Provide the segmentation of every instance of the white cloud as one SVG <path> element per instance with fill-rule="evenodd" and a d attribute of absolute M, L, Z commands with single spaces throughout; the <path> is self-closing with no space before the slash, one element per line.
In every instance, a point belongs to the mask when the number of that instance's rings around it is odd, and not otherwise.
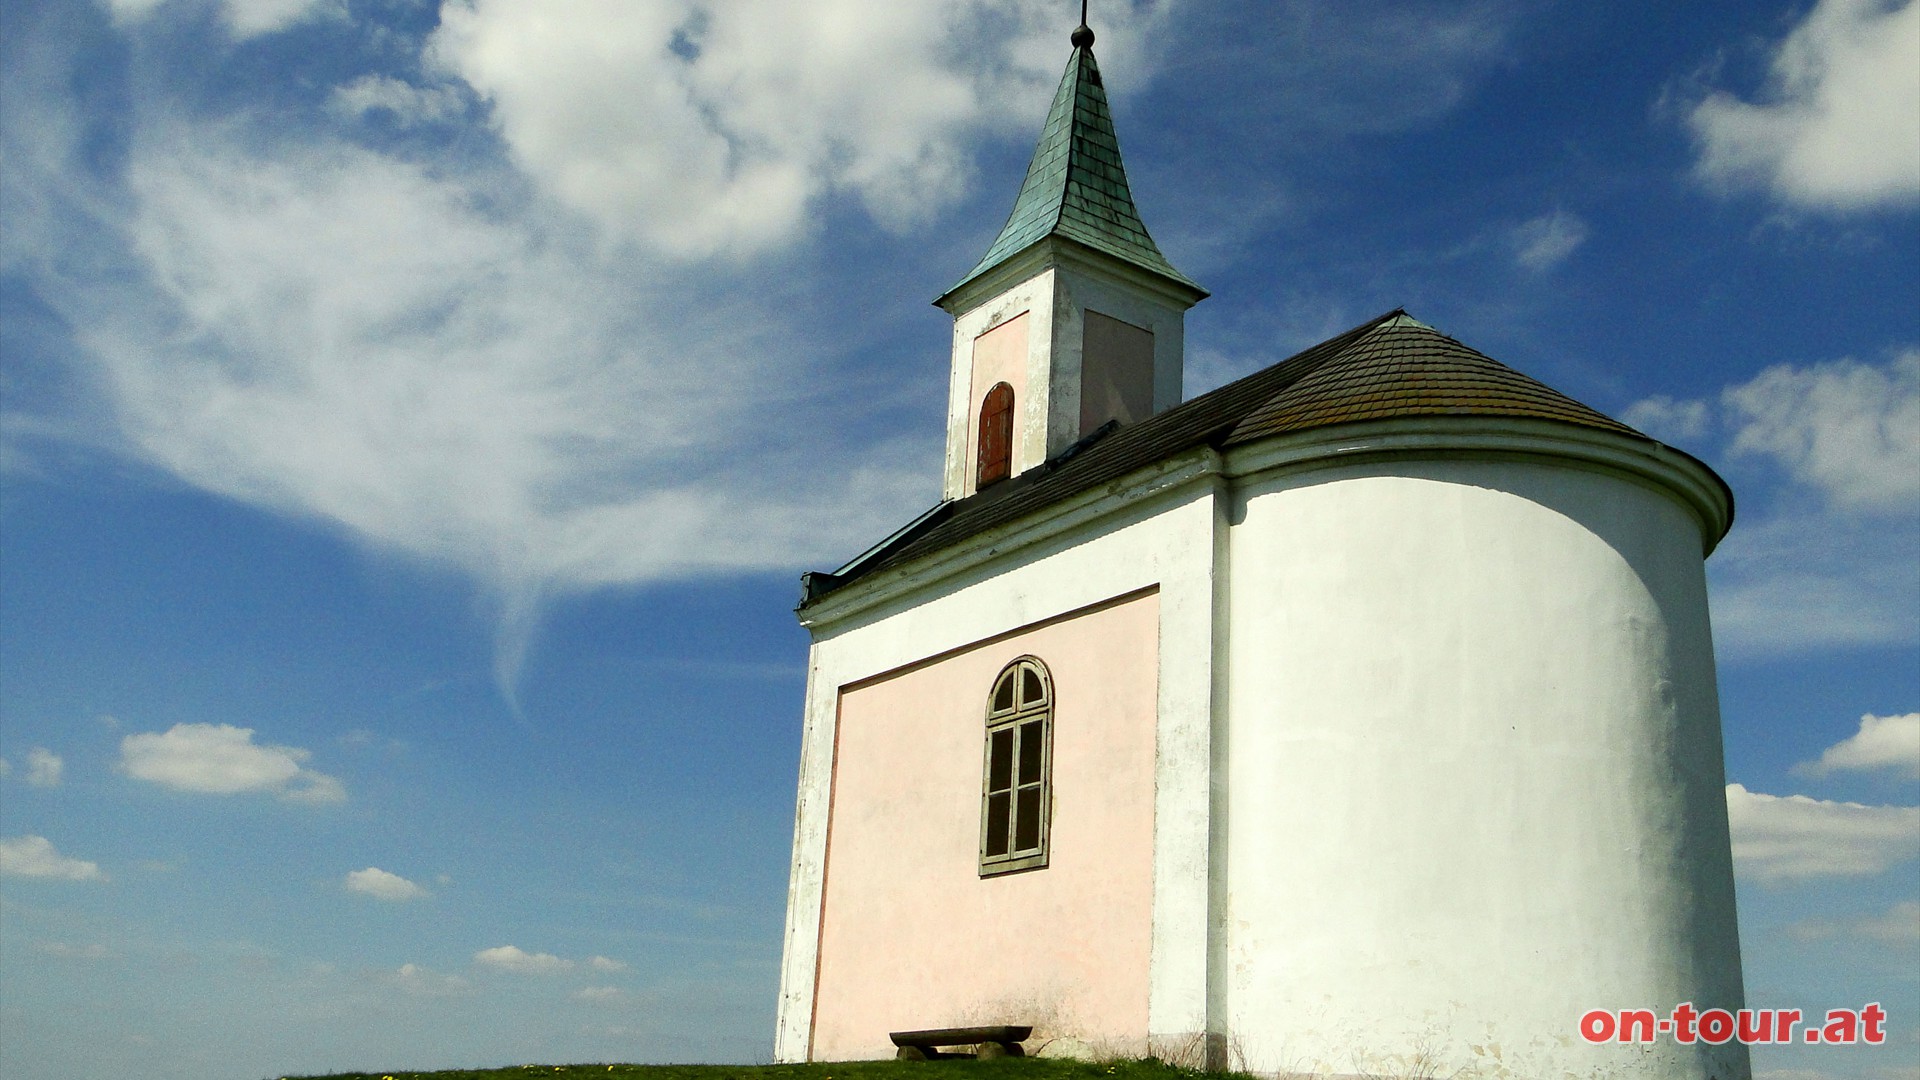
<path fill-rule="evenodd" d="M 1783 41 L 1773 57 L 1765 102 L 1755 105 L 1721 91 L 1710 94 L 1695 107 L 1689 119 L 1702 150 L 1696 173 L 1715 185 L 1757 184 L 1788 203 L 1817 208 L 1850 209 L 1920 201 L 1920 92 L 1913 73 L 1920 70 L 1920 3 L 1879 0 L 1821 0 Z"/>
<path fill-rule="evenodd" d="M 1797 764 L 1792 770 L 1797 774 L 1819 777 L 1843 770 L 1867 771 L 1881 769 L 1893 770 L 1910 778 L 1920 779 L 1920 712 L 1893 716 L 1862 715 L 1857 733 L 1826 749 L 1818 760 Z"/>
<path fill-rule="evenodd" d="M 0 777 L 5 777 L 11 775 L 12 769 L 11 763 L 4 758 L 0 758 Z"/>
<path fill-rule="evenodd" d="M 394 971 L 380 973 L 380 981 L 413 996 L 426 997 L 444 997 L 464 994 L 471 990 L 471 982 L 457 975 L 444 975 L 412 963 L 406 963 Z"/>
<path fill-rule="evenodd" d="M 1736 782 L 1726 787 L 1734 859 L 1738 874 L 1771 883 L 1826 877 L 1869 876 L 1920 855 L 1920 807 L 1868 806 L 1855 803 L 1816 800 L 1803 795 L 1775 796 L 1750 791 Z"/>
<path fill-rule="evenodd" d="M 1839 937 L 1857 937 L 1882 945 L 1912 947 L 1920 944 L 1920 901 L 1901 901 L 1883 913 L 1839 919 L 1820 919 L 1797 924 L 1790 928 L 1791 934 L 1803 940 L 1824 940 Z"/>
<path fill-rule="evenodd" d="M 626 996 L 626 992 L 620 988 L 611 986 L 594 986 L 580 989 L 571 995 L 574 999 L 586 1002 L 599 1003 L 606 1003 L 621 1000 Z"/>
<path fill-rule="evenodd" d="M 350 872 L 345 876 L 345 887 L 350 891 L 361 893 L 380 900 L 398 902 L 422 898 L 430 895 L 426 889 L 403 877 L 374 867 Z"/>
<path fill-rule="evenodd" d="M 588 961 L 589 966 L 598 971 L 613 973 L 622 972 L 628 970 L 629 965 L 621 961 L 603 956 L 596 955 Z"/>
<path fill-rule="evenodd" d="M 1044 109 L 1066 54 L 1060 7 L 1042 0 L 814 0 L 738 0 L 722 5 L 680 0 L 448 0 L 432 43 L 432 56 L 493 104 L 495 121 L 519 165 L 559 200 L 615 231 L 679 258 L 759 251 L 789 242 L 808 220 L 809 206 L 831 191 L 853 193 L 879 221 L 896 226 L 924 219 L 960 195 L 971 178 L 968 141 L 985 131 L 1027 130 Z M 1141 10 L 1115 5 L 1100 14 L 1102 49 L 1137 39 L 1165 18 L 1167 4 Z"/>
<path fill-rule="evenodd" d="M 1909 645 L 1920 641 L 1920 566 L 1911 558 L 1919 531 L 1909 522 L 1875 522 L 1813 509 L 1795 509 L 1756 521 L 1739 522 L 1708 563 L 1716 647 L 1733 656 L 1763 656 L 1808 649 Z"/>
<path fill-rule="evenodd" d="M 1911 555 L 1920 541 L 1920 349 L 1905 349 L 1878 365 L 1848 359 L 1802 366 L 1776 365 L 1710 401 L 1652 398 L 1630 405 L 1622 416 L 1651 435 L 1687 444 L 1725 435 L 1728 453 L 1776 462 L 1793 482 L 1761 515 L 1744 503 L 1741 518 L 1709 563 L 1716 642 L 1730 654 L 1758 655 L 1810 647 L 1909 644 L 1920 641 L 1920 562 Z"/>
<path fill-rule="evenodd" d="M 862 443 L 838 437 L 871 402 L 831 390 L 824 359 L 795 347 L 782 286 L 677 276 L 612 253 L 493 190 L 487 175 L 451 176 L 344 145 L 283 146 L 267 156 L 230 147 L 214 130 L 193 130 L 136 147 L 129 167 L 134 215 L 107 228 L 130 243 L 129 290 L 74 286 L 50 265 L 63 257 L 54 241 L 26 254 L 47 271 L 42 286 L 77 328 L 125 452 L 213 493 L 341 528 L 374 546 L 469 572 L 500 605 L 502 683 L 517 672 L 541 598 L 561 591 L 825 561 L 858 549 L 932 497 L 932 442 Z"/>
<path fill-rule="evenodd" d="M 1696 400 L 1676 400 L 1663 394 L 1633 402 L 1622 412 L 1620 418 L 1623 422 L 1648 435 L 1669 443 L 1678 443 L 1701 438 L 1710 430 L 1713 414 L 1708 402 Z"/>
<path fill-rule="evenodd" d="M 1737 650 L 1774 651 L 1810 645 L 1882 645 L 1920 642 L 1920 562 L 1912 554 L 1920 539 L 1920 350 L 1908 349 L 1879 365 L 1842 360 L 1805 366 L 1777 365 L 1721 394 L 1720 411 L 1733 453 L 1770 458 L 1819 500 L 1817 506 L 1786 500 L 1786 511 L 1736 527 L 1713 564 L 1715 626 Z"/>
<path fill-rule="evenodd" d="M 238 39 L 279 31 L 308 20 L 325 17 L 344 18 L 348 15 L 345 0 L 220 0 L 221 15 L 230 32 Z M 147 18 L 167 4 L 169 0 L 105 0 L 116 19 L 125 22 Z"/>
<path fill-rule="evenodd" d="M 1517 263 L 1530 270 L 1545 271 L 1563 262 L 1588 236 L 1588 226 L 1579 216 L 1560 210 L 1524 222 L 1513 230 L 1509 238 Z"/>
<path fill-rule="evenodd" d="M 476 965 L 517 974 L 550 975 L 572 970 L 574 962 L 546 953 L 528 953 L 511 944 L 482 950 L 476 953 L 473 958 Z"/>
<path fill-rule="evenodd" d="M 1803 367 L 1782 364 L 1768 368 L 1746 384 L 1728 389 L 1722 397 L 1730 422 L 1736 429 L 1732 451 L 1769 456 L 1780 462 L 1797 479 L 1820 490 L 1839 507 L 1867 511 L 1909 511 L 1920 505 L 1920 349 L 1907 349 L 1880 366 L 1846 359 Z"/>
<path fill-rule="evenodd" d="M 460 115 L 465 109 L 465 98 L 456 88 L 449 86 L 420 86 L 384 75 L 370 74 L 334 88 L 328 107 L 337 113 L 352 117 L 361 117 L 374 112 L 384 113 L 403 126 L 433 123 Z"/>
<path fill-rule="evenodd" d="M 27 772 L 25 778 L 29 785 L 37 787 L 54 787 L 59 785 L 63 779 L 64 762 L 58 755 L 45 748 L 37 747 L 30 750 L 27 756 Z"/>
<path fill-rule="evenodd" d="M 312 755 L 305 749 L 254 744 L 254 730 L 224 724 L 180 723 L 162 733 L 135 733 L 122 738 L 119 768 L 129 776 L 178 791 L 226 795 L 251 792 L 272 792 L 291 802 L 330 803 L 345 800 L 345 789 L 336 778 L 307 769 L 302 763 Z"/>
<path fill-rule="evenodd" d="M 25 877 L 80 881 L 104 880 L 105 876 L 96 863 L 60 855 L 50 841 L 41 836 L 27 835 L 19 837 L 0 839 L 0 873 Z"/>

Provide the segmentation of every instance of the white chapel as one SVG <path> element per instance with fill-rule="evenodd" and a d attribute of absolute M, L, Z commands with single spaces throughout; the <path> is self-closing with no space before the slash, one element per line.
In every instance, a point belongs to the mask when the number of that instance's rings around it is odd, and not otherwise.
<path fill-rule="evenodd" d="M 775 1052 L 782 1062 L 891 1057 L 889 1032 L 984 1025 L 1032 1025 L 1029 1053 L 1140 1055 L 1314 1077 L 1409 1073 L 1421 1058 L 1434 1075 L 1748 1080 L 1741 1044 L 1587 1045 L 1577 1026 L 1589 1008 L 1740 1008 L 1743 996 L 1704 559 L 1731 526 L 1732 493 L 1710 468 L 1394 310 L 1228 386 L 1182 401 L 1183 314 L 1208 294 L 1169 263 L 1147 233 L 1129 192 L 1089 29 L 1082 26 L 1009 220 L 982 260 L 936 302 L 954 318 L 942 502 L 842 568 L 806 575 L 798 616 L 812 636 Z"/>

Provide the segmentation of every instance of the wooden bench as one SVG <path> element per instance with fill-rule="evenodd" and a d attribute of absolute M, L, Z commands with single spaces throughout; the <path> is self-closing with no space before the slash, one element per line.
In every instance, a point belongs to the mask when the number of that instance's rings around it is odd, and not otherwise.
<path fill-rule="evenodd" d="M 1031 1035 L 1033 1027 L 1004 1025 L 963 1028 L 919 1030 L 889 1033 L 891 1040 L 898 1049 L 895 1057 L 901 1060 L 927 1060 L 973 1056 L 983 1059 L 1025 1056 L 1021 1042 Z M 941 1051 L 941 1047 L 975 1047 L 972 1054 L 961 1051 Z"/>

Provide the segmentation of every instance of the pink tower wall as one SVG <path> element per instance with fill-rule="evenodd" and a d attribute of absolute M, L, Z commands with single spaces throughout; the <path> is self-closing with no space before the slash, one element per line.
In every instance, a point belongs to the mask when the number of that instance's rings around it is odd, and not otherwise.
<path fill-rule="evenodd" d="M 965 487 L 969 493 L 975 489 L 979 458 L 979 425 L 981 409 L 988 391 L 999 382 L 1007 382 L 1014 395 L 1014 425 L 1012 447 L 1012 473 L 1017 474 L 1032 462 L 1022 452 L 1023 431 L 1030 425 L 1026 420 L 1032 404 L 1028 399 L 1029 329 L 1030 317 L 1023 313 L 979 335 L 974 341 L 972 379 L 969 402 Z"/>
<path fill-rule="evenodd" d="M 1058 1034 L 1124 1052 L 1145 1049 L 1151 921 L 1158 596 L 1153 593 L 983 644 L 843 690 L 840 698 L 811 1053 L 815 1061 L 891 1057 L 889 1031 L 993 1023 L 1033 1023 L 1036 1043 Z M 1056 697 L 1050 866 L 984 880 L 977 875 L 985 702 L 994 677 L 1006 663 L 1025 653 L 1040 657 L 1053 673 Z"/>

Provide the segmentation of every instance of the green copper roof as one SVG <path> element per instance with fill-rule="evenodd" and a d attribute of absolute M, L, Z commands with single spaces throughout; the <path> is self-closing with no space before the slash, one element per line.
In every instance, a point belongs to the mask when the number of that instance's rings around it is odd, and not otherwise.
<path fill-rule="evenodd" d="M 1129 190 L 1099 69 L 1089 46 L 1077 46 L 1055 96 L 1013 211 L 992 247 L 949 295 L 1050 234 L 1061 236 L 1207 294 L 1174 268 L 1159 251 L 1138 215 Z"/>

